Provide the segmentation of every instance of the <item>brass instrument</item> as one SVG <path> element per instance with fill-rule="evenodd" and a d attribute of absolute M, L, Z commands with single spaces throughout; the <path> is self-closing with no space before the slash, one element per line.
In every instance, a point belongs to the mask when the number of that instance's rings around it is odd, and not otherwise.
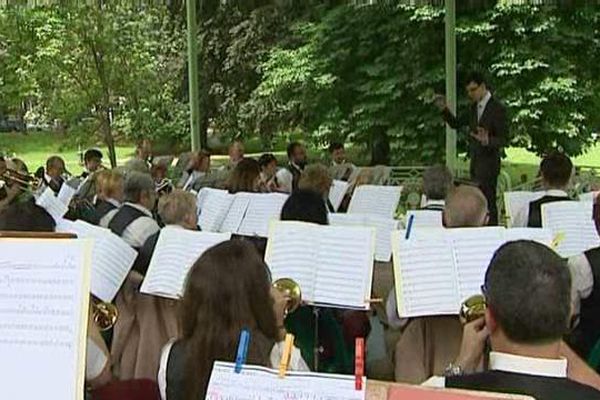
<path fill-rule="evenodd" d="M 92 314 L 93 320 L 99 330 L 103 332 L 109 330 L 114 326 L 118 319 L 119 314 L 117 308 L 114 304 L 105 302 L 97 301 L 92 301 Z"/>
<path fill-rule="evenodd" d="M 287 278 L 281 278 L 272 283 L 272 287 L 282 293 L 287 300 L 285 311 L 285 317 L 289 314 L 294 312 L 301 305 L 302 299 L 301 289 L 299 285 L 294 280 Z"/>
<path fill-rule="evenodd" d="M 4 173 L 0 176 L 0 180 L 2 180 L 8 185 L 16 184 L 24 188 L 34 189 L 38 187 L 40 183 L 40 179 L 34 176 L 10 169 L 6 169 Z"/>
<path fill-rule="evenodd" d="M 461 305 L 459 313 L 460 319 L 463 324 L 471 322 L 480 318 L 484 316 L 487 305 L 486 306 L 486 301 L 484 296 L 480 294 L 474 295 L 466 299 Z"/>

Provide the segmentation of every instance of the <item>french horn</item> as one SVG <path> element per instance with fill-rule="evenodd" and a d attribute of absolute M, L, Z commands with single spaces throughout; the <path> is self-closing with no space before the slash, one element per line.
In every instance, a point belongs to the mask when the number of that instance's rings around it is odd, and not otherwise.
<path fill-rule="evenodd" d="M 95 324 L 101 332 L 107 331 L 113 328 L 118 319 L 119 314 L 117 308 L 113 303 L 102 302 L 92 302 L 92 314 L 93 320 Z"/>
<path fill-rule="evenodd" d="M 486 308 L 487 307 L 485 298 L 482 294 L 478 294 L 470 297 L 465 300 L 461 305 L 459 312 L 460 319 L 463 324 L 469 323 L 480 318 L 484 316 Z"/>
<path fill-rule="evenodd" d="M 277 290 L 287 299 L 287 303 L 285 308 L 284 315 L 286 316 L 291 313 L 298 309 L 302 302 L 302 298 L 301 289 L 297 282 L 291 279 L 287 278 L 281 278 L 273 282 L 272 287 Z"/>

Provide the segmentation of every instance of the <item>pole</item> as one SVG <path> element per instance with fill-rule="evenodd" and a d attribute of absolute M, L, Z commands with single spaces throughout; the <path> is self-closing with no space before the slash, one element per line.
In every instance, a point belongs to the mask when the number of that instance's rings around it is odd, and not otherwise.
<path fill-rule="evenodd" d="M 188 81 L 189 95 L 190 117 L 191 139 L 191 147 L 192 151 L 196 151 L 200 150 L 200 132 L 199 109 L 198 67 L 197 31 L 196 0 L 187 0 L 187 34 L 188 56 Z"/>
<path fill-rule="evenodd" d="M 445 62 L 446 84 L 446 94 L 447 104 L 451 112 L 456 115 L 457 92 L 456 89 L 456 31 L 455 27 L 456 23 L 456 0 L 445 0 Z M 456 169 L 456 159 L 457 155 L 456 144 L 456 131 L 446 124 L 446 163 L 449 169 L 455 174 Z"/>

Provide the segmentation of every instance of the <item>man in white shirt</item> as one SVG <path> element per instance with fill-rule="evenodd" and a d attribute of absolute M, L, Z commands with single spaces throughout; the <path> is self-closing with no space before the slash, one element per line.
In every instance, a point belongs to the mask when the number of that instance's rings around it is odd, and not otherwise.
<path fill-rule="evenodd" d="M 566 191 L 569 185 L 573 171 L 573 165 L 568 156 L 558 152 L 554 152 L 544 157 L 540 165 L 540 174 L 542 178 L 542 182 L 545 192 L 540 198 L 529 203 L 516 213 L 512 223 L 512 227 L 542 227 L 541 212 L 541 205 L 559 201 L 569 201 L 570 199 Z"/>
<path fill-rule="evenodd" d="M 220 167 L 220 171 L 232 171 L 240 161 L 244 158 L 245 150 L 242 140 L 234 140 L 230 145 L 228 149 L 228 153 L 229 157 L 228 163 Z"/>
<path fill-rule="evenodd" d="M 344 144 L 340 142 L 332 142 L 330 145 L 328 150 L 331 158 L 331 167 L 330 171 L 333 179 L 347 181 L 349 181 L 356 171 L 357 167 L 353 164 L 347 160 L 346 155 Z"/>
<path fill-rule="evenodd" d="M 519 394 L 531 396 L 539 400 L 554 399 L 600 399 L 600 392 L 591 387 L 569 379 L 567 359 L 563 358 L 562 338 L 568 329 L 571 313 L 570 307 L 571 279 L 565 261 L 546 246 L 532 241 L 514 241 L 501 246 L 494 255 L 487 270 L 482 290 L 487 304 L 485 316 L 466 325 L 460 352 L 455 362 L 446 368 L 446 378 L 435 378 L 428 381 L 429 385 L 474 390 Z M 488 337 L 492 351 L 489 355 L 489 365 L 487 371 L 474 373 L 482 362 Z"/>
<path fill-rule="evenodd" d="M 300 177 L 306 165 L 306 149 L 300 142 L 291 142 L 287 148 L 287 153 L 289 161 L 287 166 L 277 172 L 276 176 L 279 187 L 282 192 L 291 193 L 292 191 L 297 189 Z"/>
<path fill-rule="evenodd" d="M 125 202 L 117 209 L 111 211 L 104 216 L 100 222 L 100 226 L 111 229 L 111 231 L 121 237 L 132 247 L 138 249 L 142 247 L 147 239 L 159 230 L 159 225 L 153 218 L 151 210 L 155 207 L 156 195 L 153 179 L 150 175 L 134 171 L 128 173 L 126 179 L 124 188 Z"/>
<path fill-rule="evenodd" d="M 47 187 L 50 187 L 55 194 L 58 194 L 62 185 L 64 182 L 64 174 L 66 173 L 66 169 L 64 161 L 61 157 L 57 156 L 52 156 L 47 159 L 46 163 L 46 167 L 41 178 L 40 186 L 37 188 L 36 194 L 40 195 L 44 192 Z"/>

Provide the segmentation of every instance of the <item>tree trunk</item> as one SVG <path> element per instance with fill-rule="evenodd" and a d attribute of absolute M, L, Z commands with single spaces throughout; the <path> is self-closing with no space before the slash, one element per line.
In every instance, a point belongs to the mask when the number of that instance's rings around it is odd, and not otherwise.
<path fill-rule="evenodd" d="M 114 138 L 112 132 L 110 113 L 110 107 L 103 107 L 100 111 L 101 125 L 103 138 L 106 145 L 108 149 L 111 168 L 115 168 L 117 165 L 116 152 Z"/>

